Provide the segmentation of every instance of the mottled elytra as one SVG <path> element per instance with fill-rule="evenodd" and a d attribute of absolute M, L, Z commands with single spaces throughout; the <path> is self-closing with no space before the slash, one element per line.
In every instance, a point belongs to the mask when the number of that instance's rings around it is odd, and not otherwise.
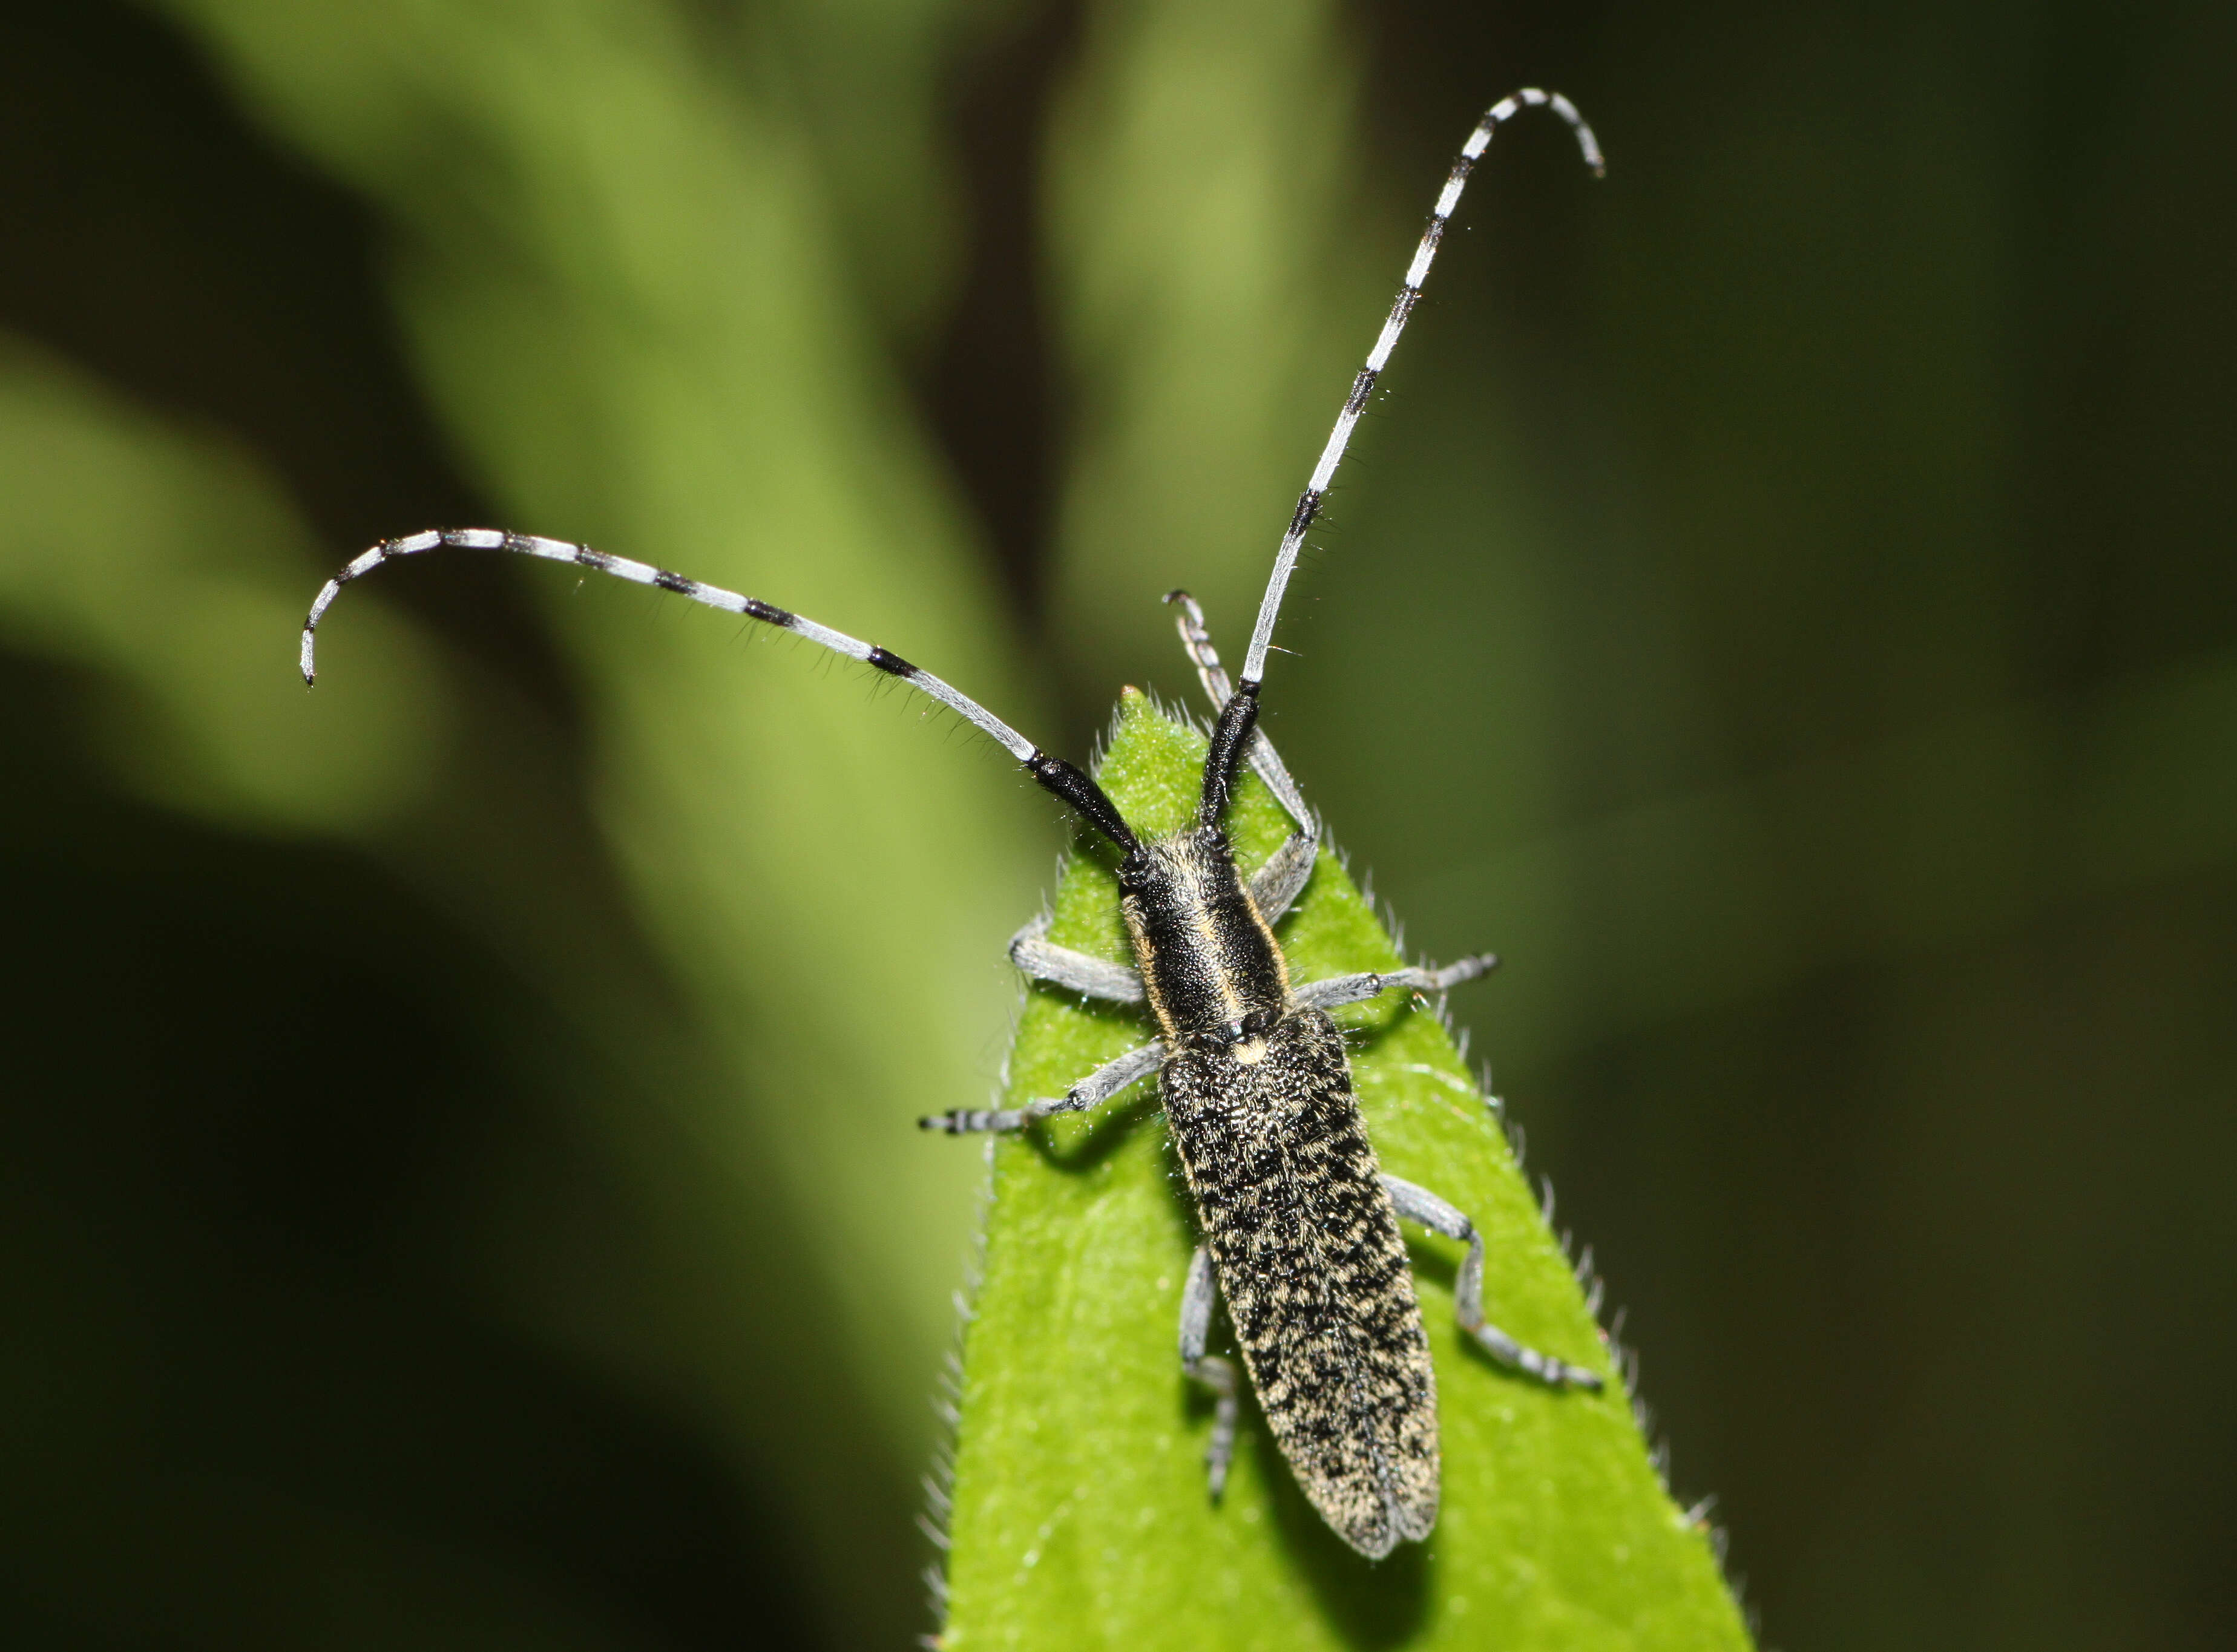
<path fill-rule="evenodd" d="M 1181 1293 L 1179 1339 L 1183 1371 L 1217 1397 L 1207 1456 L 1211 1496 L 1218 1497 L 1234 1449 L 1239 1373 L 1206 1347 L 1216 1301 L 1224 1297 L 1263 1415 L 1300 1485 L 1335 1531 L 1362 1554 L 1377 1557 L 1433 1529 L 1440 1499 L 1435 1381 L 1399 1223 L 1409 1220 L 1469 1246 L 1455 1282 L 1458 1320 L 1492 1356 L 1548 1384 L 1598 1390 L 1598 1375 L 1521 1346 L 1484 1319 L 1482 1241 L 1466 1215 L 1432 1192 L 1381 1173 L 1353 1091 L 1342 1034 L 1326 1010 L 1396 988 L 1435 994 L 1483 973 L 1497 961 L 1487 954 L 1448 965 L 1293 983 L 1273 929 L 1310 877 L 1318 846 L 1318 825 L 1257 722 L 1265 661 L 1287 583 L 1357 420 L 1407 322 L 1467 179 L 1500 125 L 1526 107 L 1547 107 L 1568 125 L 1595 174 L 1602 161 L 1594 134 L 1565 97 L 1528 88 L 1490 108 L 1468 137 L 1438 198 L 1394 306 L 1353 385 L 1281 541 L 1238 680 L 1230 683 L 1195 602 L 1173 591 L 1182 639 L 1216 713 L 1195 823 L 1167 838 L 1141 838 L 1086 773 L 1042 751 L 971 698 L 907 660 L 774 605 L 578 544 L 487 530 L 432 530 L 376 545 L 348 564 L 316 597 L 301 635 L 301 671 L 313 681 L 314 630 L 343 586 L 390 559 L 447 547 L 509 550 L 609 573 L 794 633 L 909 684 L 987 733 L 1118 852 L 1121 909 L 1135 958 L 1132 967 L 1051 944 L 1039 919 L 1012 938 L 1009 955 L 1026 975 L 1094 998 L 1147 1006 L 1158 1035 L 1053 1096 L 1015 1109 L 952 1111 L 921 1122 L 947 1133 L 1019 1130 L 1039 1116 L 1091 1109 L 1152 1072 L 1203 1234 Z M 1222 826 L 1230 795 L 1246 761 L 1271 789 L 1295 828 L 1267 862 L 1245 876 Z"/>

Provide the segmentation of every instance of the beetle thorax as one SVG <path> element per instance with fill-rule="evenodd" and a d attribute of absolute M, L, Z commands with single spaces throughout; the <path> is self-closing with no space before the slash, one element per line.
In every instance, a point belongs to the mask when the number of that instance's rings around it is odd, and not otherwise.
<path fill-rule="evenodd" d="M 1224 833 L 1199 827 L 1143 845 L 1125 858 L 1118 870 L 1123 908 L 1151 1004 L 1168 1040 L 1178 1048 L 1220 1048 L 1246 1063 L 1264 1056 L 1265 1034 L 1290 1008 L 1288 979 L 1281 952 L 1242 879 Z"/>

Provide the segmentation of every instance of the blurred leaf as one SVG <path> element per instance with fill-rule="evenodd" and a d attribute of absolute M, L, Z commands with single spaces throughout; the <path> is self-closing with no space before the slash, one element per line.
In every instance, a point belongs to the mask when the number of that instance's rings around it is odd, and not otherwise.
<path fill-rule="evenodd" d="M 1173 1346 L 1193 1221 L 1144 1085 L 1097 1119 L 1053 1121 L 1033 1136 L 996 1145 L 984 1276 L 967 1334 L 951 1535 L 949 1647 L 1296 1648 L 1320 1647 L 1741 1648 L 1748 1642 L 1703 1530 L 1688 1524 L 1661 1486 L 1620 1386 L 1600 1397 L 1549 1392 L 1464 1346 L 1453 1316 L 1450 1286 L 1462 1247 L 1410 1232 L 1438 1378 L 1445 1468 L 1442 1513 L 1432 1539 L 1374 1566 L 1348 1550 L 1304 1502 L 1252 1411 L 1224 1504 L 1209 1503 L 1201 1461 L 1209 1417 L 1180 1372 Z M 1459 1052 L 1435 1015 L 1390 997 L 1338 1012 L 1355 1037 L 1354 1076 L 1383 1164 L 1467 1209 L 1486 1237 L 1488 1304 L 1496 1321 L 1532 1345 L 1604 1368 L 1607 1361 L 1580 1290 Z M 1130 693 L 1099 778 L 1132 823 L 1150 832 L 1177 829 L 1193 811 L 1204 742 Z M 1028 997 L 1011 1065 L 1010 1104 L 1061 1089 L 1144 1036 L 1137 1018 L 1037 985 Z M 1396 964 L 1397 950 L 1332 852 L 1281 930 L 1290 967 L 1303 979 Z M 1105 957 L 1127 957 L 1108 857 L 1087 848 L 1074 855 L 1057 897 L 1052 939 Z M 1232 832 L 1248 863 L 1270 853 L 1285 831 L 1277 806 L 1254 779 L 1236 809 Z"/>
<path fill-rule="evenodd" d="M 505 525 L 584 540 L 762 595 L 918 657 L 1030 726 L 994 596 L 841 259 L 811 135 L 782 99 L 739 82 L 682 9 L 602 0 L 389 0 L 313 10 L 267 0 L 172 0 L 267 120 L 379 205 L 395 234 L 399 313 L 426 378 L 476 479 L 502 504 Z M 642 916 L 728 1065 L 729 1096 L 679 1099 L 715 1161 L 775 1165 L 822 1262 L 819 1285 L 881 1406 L 887 1449 L 905 1458 L 926 1442 L 922 1396 L 950 1330 L 949 1294 L 971 1217 L 969 1178 L 914 1139 L 914 1114 L 974 1097 L 1007 987 L 997 945 L 1028 899 L 1039 855 L 1020 782 L 993 755 L 921 727 L 921 705 L 888 697 L 807 649 L 740 647 L 740 626 L 602 581 L 593 589 L 547 569 L 529 571 L 577 668 L 595 743 L 598 813 Z M 879 73 L 924 77 L 930 65 L 898 47 Z M 848 1536 L 837 1517 L 827 1524 L 835 1565 Z"/>
<path fill-rule="evenodd" d="M 589 790 L 625 904 L 626 935 L 576 933 L 530 966 L 578 998 L 608 996 L 619 941 L 648 944 L 681 1004 L 624 996 L 588 1012 L 639 1069 L 664 1125 L 614 1132 L 617 1156 L 686 1142 L 710 1182 L 685 1209 L 716 1243 L 650 1294 L 618 1289 L 594 1256 L 574 1257 L 521 1304 L 538 1331 L 716 1431 L 794 1524 L 841 1642 L 889 1641 L 914 1613 L 907 1487 L 933 1431 L 924 1398 L 954 1328 L 950 1298 L 973 1216 L 971 1168 L 918 1138 L 915 1114 L 979 1099 L 1013 987 L 999 945 L 1032 897 L 1048 810 L 991 748 L 927 723 L 921 704 L 808 648 L 748 647 L 752 628 L 615 583 L 525 565 L 511 571 L 547 603 L 587 730 Z M 765 596 L 926 661 L 1026 727 L 1036 722 L 995 595 L 884 348 L 884 323 L 846 268 L 827 162 L 775 63 L 741 59 L 706 9 L 609 0 L 384 0 L 311 10 L 274 0 L 166 0 L 259 119 L 372 203 L 386 225 L 400 331 L 465 472 L 508 526 L 584 540 Z M 853 70 L 854 84 L 933 81 L 937 30 L 896 24 Z M 346 640 L 355 622 L 345 603 L 325 634 Z M 774 1225 L 794 1241 L 776 1249 L 749 1242 Z M 384 576 L 442 578 L 434 565 Z"/>
<path fill-rule="evenodd" d="M 14 342 L 0 342 L 0 635 L 14 647 L 93 669 L 107 692 L 95 739 L 121 780 L 143 795 L 214 819 L 267 830 L 362 833 L 393 819 L 419 798 L 435 769 L 448 701 L 441 657 L 379 601 L 370 602 L 340 656 L 335 700 L 314 707 L 295 675 L 287 637 L 301 626 L 306 528 L 282 490 L 247 453 L 213 433 L 181 428 L 96 385 L 77 371 Z"/>
<path fill-rule="evenodd" d="M 1323 0 L 1154 0 L 1152 4 L 1092 6 L 1082 67 L 1052 120 L 1048 162 L 1054 315 L 1079 385 L 1054 576 L 1056 615 L 1072 679 L 1091 708 L 1102 706 L 1112 685 L 1171 658 L 1159 594 L 1184 581 L 1218 615 L 1252 601 L 1312 459 L 1402 272 L 1411 232 L 1400 230 L 1382 257 L 1356 202 L 1357 58 L 1347 49 L 1338 9 Z"/>
<path fill-rule="evenodd" d="M 1681 790 L 1559 832 L 1473 855 L 1422 885 L 1434 907 L 1499 912 L 1502 943 L 1531 962 L 1504 1002 L 1501 1061 L 1540 1065 L 1596 1040 L 1747 999 L 1828 965 L 1922 951 L 2007 931 L 2083 891 L 2114 891 L 2213 865 L 2237 852 L 2237 660 L 2226 654 L 2109 681 L 2092 694 L 2019 697 L 1739 783 Z M 2010 852 L 2054 787 L 2067 801 L 2029 856 Z M 1792 845 L 1824 845 L 1817 858 L 1798 865 Z M 1621 912 L 1620 935 L 1604 913 Z"/>

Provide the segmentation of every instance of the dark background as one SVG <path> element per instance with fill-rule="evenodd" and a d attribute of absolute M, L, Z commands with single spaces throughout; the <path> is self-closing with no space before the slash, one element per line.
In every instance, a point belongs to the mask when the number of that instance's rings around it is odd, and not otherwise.
<path fill-rule="evenodd" d="M 2216 6 L 1449 6 L 1406 2 L 1342 14 L 1369 262 L 1396 273 L 1416 210 L 1486 96 L 1521 80 L 1562 87 L 1597 121 L 1612 174 L 1587 191 L 1551 123 L 1496 147 L 1302 580 L 1275 701 L 1289 760 L 1427 953 L 1496 944 L 1511 970 L 1470 1018 L 1572 1227 L 1613 1282 L 1686 1498 L 1713 1491 L 1766 1642 L 1791 1648 L 2221 1647 L 2237 1635 L 2229 1319 L 2237 1306 L 2237 566 L 2229 533 L 2234 14 Z M 11 629 L 0 662 L 0 903 L 10 944 L 0 1010 L 0 1636 L 18 1647 L 898 1644 L 919 1625 L 914 1451 L 869 1420 L 879 1384 L 930 1392 L 931 1369 L 863 1375 L 791 1274 L 815 1243 L 774 1190 L 737 1255 L 641 1236 L 643 1194 L 610 1188 L 588 1098 L 650 1086 L 628 1040 L 592 1036 L 393 848 L 250 828 L 149 799 L 103 755 L 100 660 Z M 504 514 L 425 392 L 393 314 L 382 207 L 273 136 L 176 16 L 89 0 L 0 12 L 0 326 L 129 399 L 253 451 L 311 526 L 301 588 L 382 535 Z M 931 121 L 959 180 L 953 280 L 881 345 L 966 503 L 1017 667 L 1080 754 L 1123 679 L 1184 689 L 1153 606 L 1105 630 L 1064 555 L 1066 467 L 1097 417 L 1053 318 L 1041 147 L 1052 109 L 1103 37 L 1086 9 L 975 12 L 939 47 Z M 601 834 L 580 675 L 521 569 L 463 560 L 392 597 L 482 684 L 484 762 L 546 831 L 508 900 L 564 902 L 569 967 L 643 996 L 637 1035 L 688 1066 L 691 1010 Z M 524 1186 L 571 1190 L 551 1224 L 686 1315 L 760 1314 L 732 1420 L 497 1306 L 458 1259 L 487 1248 Z M 850 1563 L 794 1517 L 808 1482 L 841 1482 Z M 693 1141 L 650 1121 L 640 1147 L 694 1200 Z M 1297 418 L 1293 491 L 1343 384 L 1341 368 Z M 1342 322 L 1363 348 L 1376 299 Z"/>

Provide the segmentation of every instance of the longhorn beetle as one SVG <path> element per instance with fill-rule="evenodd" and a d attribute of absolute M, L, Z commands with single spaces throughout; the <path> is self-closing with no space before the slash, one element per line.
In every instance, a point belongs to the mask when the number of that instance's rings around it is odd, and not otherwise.
<path fill-rule="evenodd" d="M 1439 1507 L 1439 1450 L 1434 1372 L 1398 1223 L 1402 1218 L 1469 1245 L 1455 1287 L 1459 1323 L 1495 1358 L 1552 1385 L 1598 1390 L 1600 1376 L 1521 1345 L 1483 1317 L 1483 1242 L 1466 1215 L 1432 1192 L 1380 1172 L 1351 1085 L 1342 1034 L 1325 1011 L 1397 988 L 1436 993 L 1486 972 L 1495 958 L 1293 984 L 1271 927 L 1303 889 L 1318 851 L 1318 826 L 1257 721 L 1265 661 L 1285 589 L 1352 431 L 1406 324 L 1468 177 L 1501 125 L 1525 107 L 1548 107 L 1568 125 L 1594 173 L 1604 170 L 1596 138 L 1564 96 L 1526 88 L 1491 107 L 1471 133 L 1441 191 L 1393 308 L 1353 385 L 1282 538 L 1238 681 L 1231 685 L 1193 599 L 1173 591 L 1181 637 L 1216 712 L 1196 824 L 1168 838 L 1144 840 L 1086 772 L 1042 751 L 971 698 L 897 655 L 766 602 L 575 543 L 488 530 L 430 530 L 375 545 L 349 563 L 316 596 L 301 635 L 300 670 L 314 681 L 313 633 L 342 586 L 391 559 L 448 547 L 511 551 L 592 569 L 788 630 L 906 682 L 994 738 L 1045 787 L 1119 851 L 1120 905 L 1137 962 L 1132 968 L 1051 944 L 1039 918 L 1013 938 L 1009 955 L 1024 974 L 1095 998 L 1149 1006 L 1159 1036 L 1082 1078 L 1065 1095 L 1017 1109 L 953 1111 L 920 1122 L 952 1134 L 1020 1130 L 1035 1118 L 1088 1109 L 1156 1072 L 1170 1132 L 1204 1231 L 1184 1286 L 1179 1339 L 1183 1371 L 1217 1396 L 1207 1464 L 1212 1497 L 1220 1495 L 1233 1451 L 1239 1383 L 1231 1362 L 1205 1352 L 1215 1299 L 1223 1295 L 1267 1425 L 1308 1497 L 1347 1543 L 1370 1558 L 1429 1534 Z M 1241 766 L 1247 760 L 1289 814 L 1295 830 L 1265 865 L 1244 878 L 1221 823 Z"/>

